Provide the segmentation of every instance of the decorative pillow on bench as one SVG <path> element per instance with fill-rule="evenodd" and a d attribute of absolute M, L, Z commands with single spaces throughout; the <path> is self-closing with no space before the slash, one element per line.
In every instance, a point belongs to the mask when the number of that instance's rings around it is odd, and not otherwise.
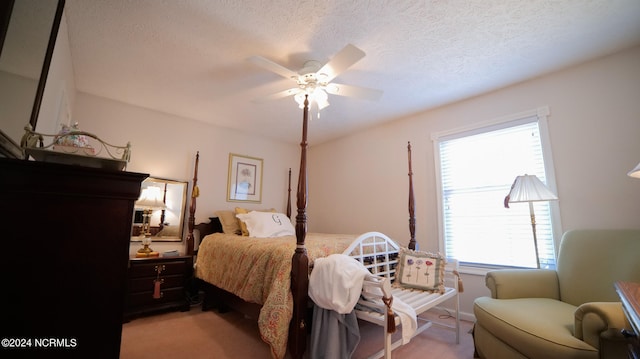
<path fill-rule="evenodd" d="M 435 292 L 444 293 L 444 272 L 446 261 L 444 257 L 440 254 L 420 251 L 416 251 L 404 248 L 400 248 L 399 264 L 396 273 L 396 280 L 395 284 L 407 288 L 412 288 Z"/>

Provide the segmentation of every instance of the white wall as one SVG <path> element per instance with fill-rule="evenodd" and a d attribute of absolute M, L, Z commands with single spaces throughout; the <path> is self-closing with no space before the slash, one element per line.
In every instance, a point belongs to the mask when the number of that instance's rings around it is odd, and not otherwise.
<path fill-rule="evenodd" d="M 424 250 L 438 250 L 438 231 L 434 161 L 431 134 L 461 127 L 544 106 L 550 109 L 549 126 L 563 231 L 575 228 L 640 228 L 640 181 L 625 174 L 640 161 L 640 54 L 640 46 L 630 50 L 467 100 L 383 125 L 361 133 L 312 147 L 309 152 L 309 228 L 314 231 L 347 232 L 381 231 L 405 244 L 409 237 L 407 204 L 408 190 L 407 140 L 412 144 L 418 244 Z M 464 275 L 466 292 L 462 296 L 462 310 L 471 314 L 473 298 L 488 294 L 482 275 Z"/>
<path fill-rule="evenodd" d="M 205 222 L 219 209 L 232 209 L 238 206 L 254 209 L 272 207 L 284 212 L 286 208 L 288 171 L 290 167 L 295 174 L 299 165 L 299 149 L 294 145 L 281 143 L 267 139 L 253 137 L 241 132 L 218 127 L 193 120 L 183 118 L 79 92 L 76 97 L 76 103 L 73 120 L 78 122 L 81 129 L 95 134 L 110 143 L 120 145 L 130 142 L 132 146 L 132 155 L 127 171 L 147 173 L 156 177 L 190 182 L 189 193 L 192 187 L 196 152 L 200 153 L 198 184 L 200 195 L 197 199 L 196 223 Z M 263 159 L 263 181 L 262 204 L 249 204 L 226 201 L 228 166 L 229 153 L 235 153 Z M 154 242 L 151 247 L 157 251 L 173 249 L 183 250 L 183 244 Z M 131 249 L 132 254 L 139 248 L 140 243 L 133 243 Z M 294 191 L 297 181 L 297 177 L 292 178 Z"/>

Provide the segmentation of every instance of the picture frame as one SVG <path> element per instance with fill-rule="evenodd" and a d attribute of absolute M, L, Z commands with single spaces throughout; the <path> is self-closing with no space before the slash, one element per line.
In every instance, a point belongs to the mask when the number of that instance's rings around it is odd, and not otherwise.
<path fill-rule="evenodd" d="M 229 155 L 228 181 L 227 194 L 227 201 L 232 202 L 248 202 L 261 203 L 262 197 L 262 187 L 263 159 L 231 153 Z"/>

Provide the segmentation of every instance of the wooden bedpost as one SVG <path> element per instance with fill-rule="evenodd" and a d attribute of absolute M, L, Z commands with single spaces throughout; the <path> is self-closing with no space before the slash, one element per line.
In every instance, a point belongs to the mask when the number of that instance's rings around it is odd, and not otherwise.
<path fill-rule="evenodd" d="M 409 170 L 408 174 L 409 178 L 409 197 L 408 201 L 409 219 L 410 240 L 409 243 L 408 248 L 413 250 L 417 250 L 417 244 L 415 238 L 415 226 L 416 222 L 415 215 L 415 204 L 412 178 L 413 174 L 412 171 L 411 148 L 410 140 L 407 147 L 408 149 L 408 166 Z"/>
<path fill-rule="evenodd" d="M 163 208 L 161 211 L 159 227 L 159 231 L 163 231 L 162 230 L 164 227 L 166 211 L 167 210 Z M 162 203 L 166 204 L 167 186 L 169 185 L 165 182 L 164 184 L 163 195 Z"/>
<path fill-rule="evenodd" d="M 289 168 L 288 177 L 288 197 L 287 201 L 286 214 L 288 218 L 291 218 L 291 168 Z"/>
<path fill-rule="evenodd" d="M 309 263 L 307 253 L 305 246 L 305 240 L 307 229 L 306 217 L 307 195 L 308 194 L 306 157 L 307 143 L 308 107 L 308 95 L 306 95 L 304 104 L 303 115 L 303 125 L 301 147 L 301 155 L 297 195 L 296 237 L 297 241 L 295 252 L 292 258 L 291 281 L 291 290 L 293 298 L 293 315 L 290 324 L 288 345 L 292 358 L 297 359 L 301 359 L 306 348 L 307 334 L 307 324 L 305 320 L 307 306 Z"/>
<path fill-rule="evenodd" d="M 188 229 L 188 235 L 186 241 L 187 248 L 186 251 L 186 255 L 194 255 L 194 237 L 193 232 L 195 224 L 196 199 L 199 194 L 199 190 L 197 186 L 197 178 L 199 159 L 199 150 L 196 155 L 194 172 L 192 193 L 191 198 L 191 202 L 189 210 Z"/>

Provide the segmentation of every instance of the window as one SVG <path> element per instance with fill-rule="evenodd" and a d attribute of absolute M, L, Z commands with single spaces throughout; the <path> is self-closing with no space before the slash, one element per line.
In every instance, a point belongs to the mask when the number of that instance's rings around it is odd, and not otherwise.
<path fill-rule="evenodd" d="M 457 258 L 463 265 L 484 266 L 537 267 L 529 207 L 528 203 L 511 203 L 509 209 L 504 207 L 504 199 L 517 175 L 534 174 L 555 192 L 550 152 L 547 139 L 546 122 L 547 108 L 466 129 L 434 136 L 438 182 L 439 211 L 441 235 L 441 243 L 447 256 Z M 559 222 L 552 213 L 552 204 L 548 202 L 534 202 L 538 248 L 542 268 L 555 268 L 554 228 L 560 229 Z"/>

